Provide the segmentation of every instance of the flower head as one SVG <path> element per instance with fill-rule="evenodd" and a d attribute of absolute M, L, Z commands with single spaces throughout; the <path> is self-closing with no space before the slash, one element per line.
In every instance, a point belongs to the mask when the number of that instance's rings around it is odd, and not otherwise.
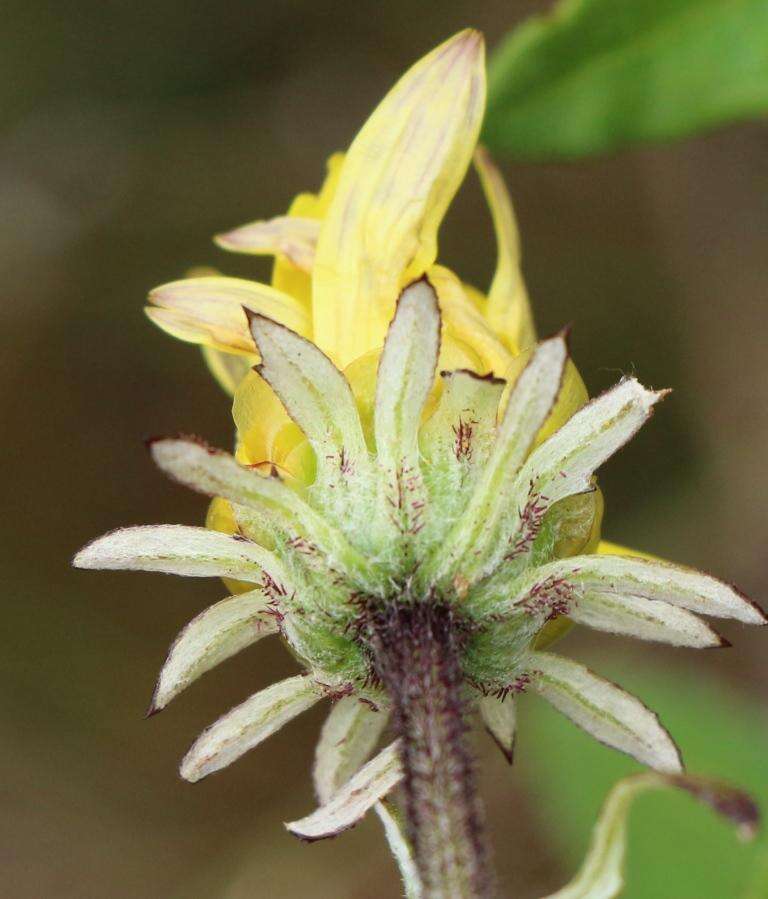
<path fill-rule="evenodd" d="M 234 456 L 187 437 L 158 438 L 150 446 L 155 463 L 172 478 L 212 499 L 208 529 L 180 526 L 126 528 L 86 546 L 74 561 L 83 568 L 127 568 L 226 578 L 234 593 L 194 619 L 172 646 L 151 705 L 158 711 L 198 676 L 267 634 L 280 634 L 299 660 L 304 672 L 257 693 L 206 730 L 183 759 L 182 775 L 193 782 L 227 765 L 323 697 L 334 703 L 319 744 L 315 780 L 322 809 L 290 828 L 310 840 L 340 831 L 386 795 L 403 775 L 396 742 L 365 764 L 385 726 L 391 698 L 380 645 L 395 634 L 403 610 L 428 610 L 450 626 L 462 688 L 506 754 L 513 752 L 516 693 L 536 692 L 596 738 L 665 773 L 680 770 L 680 753 L 654 714 L 636 699 L 583 666 L 544 649 L 569 621 L 614 633 L 690 647 L 721 646 L 724 642 L 698 614 L 765 624 L 764 613 L 732 588 L 712 577 L 600 543 L 602 504 L 594 472 L 644 424 L 663 395 L 629 377 L 589 403 L 563 333 L 537 343 L 520 264 L 516 222 L 501 179 L 485 151 L 475 147 L 484 108 L 485 82 L 482 38 L 465 30 L 416 63 L 384 99 L 343 156 L 334 156 L 320 194 L 299 196 L 286 216 L 246 225 L 216 239 L 227 250 L 276 256 L 272 286 L 215 275 L 178 281 L 153 290 L 148 315 L 172 335 L 201 345 L 221 385 L 233 392 L 238 439 Z M 473 157 L 492 210 L 498 241 L 498 269 L 486 298 L 436 262 L 439 224 Z"/>

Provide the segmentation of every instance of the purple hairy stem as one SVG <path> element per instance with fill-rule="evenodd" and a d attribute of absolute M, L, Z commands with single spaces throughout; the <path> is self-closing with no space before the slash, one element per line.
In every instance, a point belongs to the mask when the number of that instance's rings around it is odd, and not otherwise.
<path fill-rule="evenodd" d="M 465 706 L 460 658 L 463 634 L 450 607 L 429 600 L 393 602 L 373 612 L 372 639 L 377 675 L 391 697 L 394 727 L 401 741 L 407 828 L 422 882 L 424 899 L 485 899 L 494 892 L 490 858 L 484 835 L 482 806 L 476 791 L 474 765 L 466 741 Z"/>

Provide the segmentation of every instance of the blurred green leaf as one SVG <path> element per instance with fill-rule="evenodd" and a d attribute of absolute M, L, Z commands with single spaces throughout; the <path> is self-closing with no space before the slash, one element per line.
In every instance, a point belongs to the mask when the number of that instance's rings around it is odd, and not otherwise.
<path fill-rule="evenodd" d="M 624 893 L 625 881 L 624 873 L 627 837 L 627 822 L 634 800 L 645 792 L 676 789 L 694 797 L 731 822 L 742 839 L 754 839 L 759 816 L 754 801 L 749 795 L 734 787 L 711 779 L 683 773 L 668 774 L 650 770 L 633 775 L 617 782 L 607 796 L 593 830 L 589 850 L 579 870 L 571 881 L 546 899 L 612 899 Z M 659 829 L 659 839 L 664 839 L 664 831 Z"/>
<path fill-rule="evenodd" d="M 630 819 L 625 899 L 657 899 L 663 895 L 680 899 L 766 899 L 768 895 L 768 841 L 764 829 L 753 843 L 739 843 L 729 826 L 685 795 L 657 793 L 639 799 Z M 710 776 L 748 790 L 764 811 L 768 805 L 768 720 L 763 709 L 690 667 L 688 674 L 651 669 L 614 656 L 599 664 L 600 672 L 616 679 L 656 710 L 681 747 L 689 773 Z M 639 769 L 635 763 L 592 741 L 541 702 L 521 702 L 520 748 L 517 755 L 544 833 L 549 835 L 562 856 L 567 873 L 575 871 L 584 857 L 592 828 L 604 798 L 617 780 Z"/>
<path fill-rule="evenodd" d="M 630 143 L 665 140 L 685 136 L 734 120 L 757 116 L 768 110 L 768 3 L 764 0 L 563 0 L 550 15 L 533 17 L 512 32 L 490 59 L 489 97 L 483 140 L 495 152 L 530 159 L 584 156 L 608 151 Z"/>
<path fill-rule="evenodd" d="M 742 899 L 768 899 L 768 845 L 764 845 L 758 857 L 756 866 L 745 893 Z"/>

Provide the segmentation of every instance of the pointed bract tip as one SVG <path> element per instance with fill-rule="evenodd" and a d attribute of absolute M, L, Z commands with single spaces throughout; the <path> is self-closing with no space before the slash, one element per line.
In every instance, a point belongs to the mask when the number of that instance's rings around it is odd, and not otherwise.
<path fill-rule="evenodd" d="M 768 616 L 761 606 L 745 597 L 744 598 L 748 603 L 751 611 L 750 620 L 746 622 L 757 626 L 764 626 L 768 625 Z"/>
<path fill-rule="evenodd" d="M 297 337 L 301 337 L 293 329 L 260 312 L 257 312 L 245 306 L 241 307 L 246 316 L 250 333 L 258 351 L 260 352 L 259 343 L 260 339 L 265 336 L 265 331 L 275 333 L 291 335 Z M 305 338 L 300 338 L 306 342 L 312 343 Z"/>
<path fill-rule="evenodd" d="M 278 324 L 260 313 L 254 311 L 245 306 L 241 306 L 248 323 L 248 328 L 257 349 L 261 353 L 259 342 L 262 335 L 260 331 L 262 325 L 267 324 Z M 253 367 L 260 375 L 259 364 Z"/>
<path fill-rule="evenodd" d="M 667 395 L 672 392 L 671 388 L 667 388 L 659 390 L 655 390 L 647 387 L 633 375 L 622 379 L 617 386 L 629 389 L 635 394 L 634 399 L 639 402 L 645 407 L 646 411 L 650 411 L 657 403 L 666 398 Z"/>
<path fill-rule="evenodd" d="M 572 321 L 565 324 L 555 336 L 559 336 L 565 343 L 570 356 L 570 343 L 574 325 Z"/>
<path fill-rule="evenodd" d="M 508 764 L 512 766 L 514 762 L 515 752 L 515 740 L 509 748 L 499 739 L 492 729 L 486 726 L 485 729 L 495 744 L 498 748 Z"/>
<path fill-rule="evenodd" d="M 426 273 L 407 284 L 401 291 L 397 301 L 397 307 L 395 313 L 395 319 L 402 306 L 407 308 L 411 303 L 415 306 L 421 305 L 426 302 L 430 306 L 430 310 L 440 316 L 440 310 L 437 292 Z"/>
<path fill-rule="evenodd" d="M 146 720 L 152 718 L 163 710 L 165 706 L 161 705 L 156 705 L 155 695 L 154 694 L 144 714 L 144 719 Z"/>
<path fill-rule="evenodd" d="M 762 607 L 738 587 L 731 583 L 723 582 L 743 603 L 742 610 L 744 614 L 740 616 L 734 616 L 743 623 L 758 626 L 764 626 L 768 625 L 768 615 Z"/>
<path fill-rule="evenodd" d="M 258 320 L 266 317 L 244 305 L 241 305 L 241 309 L 242 309 L 247 319 L 249 326 L 252 330 L 253 323 Z"/>
<path fill-rule="evenodd" d="M 573 327 L 572 323 L 568 323 L 561 328 L 556 332 L 547 337 L 542 339 L 538 344 L 534 343 L 531 348 L 547 343 L 561 342 L 565 345 L 566 353 L 570 358 L 570 339 Z"/>
<path fill-rule="evenodd" d="M 435 289 L 426 272 L 425 272 L 420 276 L 412 280 L 405 285 L 401 291 L 401 295 L 410 289 L 420 284 L 424 284 L 436 293 Z"/>
<path fill-rule="evenodd" d="M 93 552 L 93 546 L 103 538 L 97 538 L 90 542 L 76 553 L 72 560 L 72 566 L 81 569 L 89 569 L 97 567 Z"/>
<path fill-rule="evenodd" d="M 241 307 L 247 319 L 250 331 L 256 341 L 255 326 L 264 325 L 291 333 L 295 333 L 291 328 L 260 312 L 254 310 L 242 304 Z"/>

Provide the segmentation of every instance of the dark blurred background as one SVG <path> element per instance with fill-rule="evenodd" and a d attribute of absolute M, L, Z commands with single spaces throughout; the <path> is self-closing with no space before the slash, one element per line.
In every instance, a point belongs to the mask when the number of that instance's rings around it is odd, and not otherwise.
<path fill-rule="evenodd" d="M 232 440 L 228 401 L 208 375 L 195 348 L 171 340 L 147 323 L 141 312 L 145 291 L 198 265 L 217 265 L 231 274 L 267 278 L 267 262 L 224 255 L 209 240 L 216 231 L 284 211 L 295 192 L 319 185 L 327 155 L 345 147 L 379 98 L 410 63 L 465 24 L 484 29 L 491 48 L 515 22 L 545 5 L 531 2 L 354 3 L 98 0 L 71 3 L 6 0 L 0 41 L 0 206 L 3 352 L 0 394 L 4 460 L 2 714 L 0 832 L 3 896 L 28 897 L 393 897 L 400 894 L 395 872 L 374 819 L 335 841 L 302 847 L 280 825 L 311 810 L 312 744 L 325 711 L 313 710 L 224 773 L 193 787 L 177 779 L 176 764 L 196 734 L 223 711 L 295 668 L 277 642 L 265 641 L 200 681 L 157 718 L 141 720 L 168 644 L 185 621 L 225 593 L 218 582 L 70 570 L 69 557 L 87 540 L 120 524 L 200 521 L 205 503 L 161 479 L 144 453 L 142 436 L 184 429 L 226 446 Z M 716 572 L 757 598 L 768 599 L 766 555 L 768 380 L 765 375 L 768 196 L 768 128 L 752 123 L 679 144 L 575 164 L 525 166 L 502 162 L 521 218 L 528 283 L 543 334 L 573 321 L 573 353 L 592 393 L 631 370 L 649 385 L 675 387 L 645 431 L 603 470 L 607 537 Z M 537 756 L 537 743 L 521 736 L 521 764 L 510 771 L 482 740 L 483 783 L 506 894 L 532 899 L 560 885 L 573 863 L 562 857 L 538 808 L 539 781 L 523 758 Z M 751 702 L 765 737 L 766 634 L 730 626 L 736 649 L 701 655 L 579 634 L 569 637 L 569 651 L 618 676 L 637 661 L 674 682 L 678 675 L 715 677 L 741 702 Z M 491 226 L 474 175 L 470 175 L 443 229 L 441 260 L 481 287 L 487 286 L 495 257 Z M 723 741 L 715 708 L 701 727 Z M 643 696 L 642 676 L 630 683 Z"/>

